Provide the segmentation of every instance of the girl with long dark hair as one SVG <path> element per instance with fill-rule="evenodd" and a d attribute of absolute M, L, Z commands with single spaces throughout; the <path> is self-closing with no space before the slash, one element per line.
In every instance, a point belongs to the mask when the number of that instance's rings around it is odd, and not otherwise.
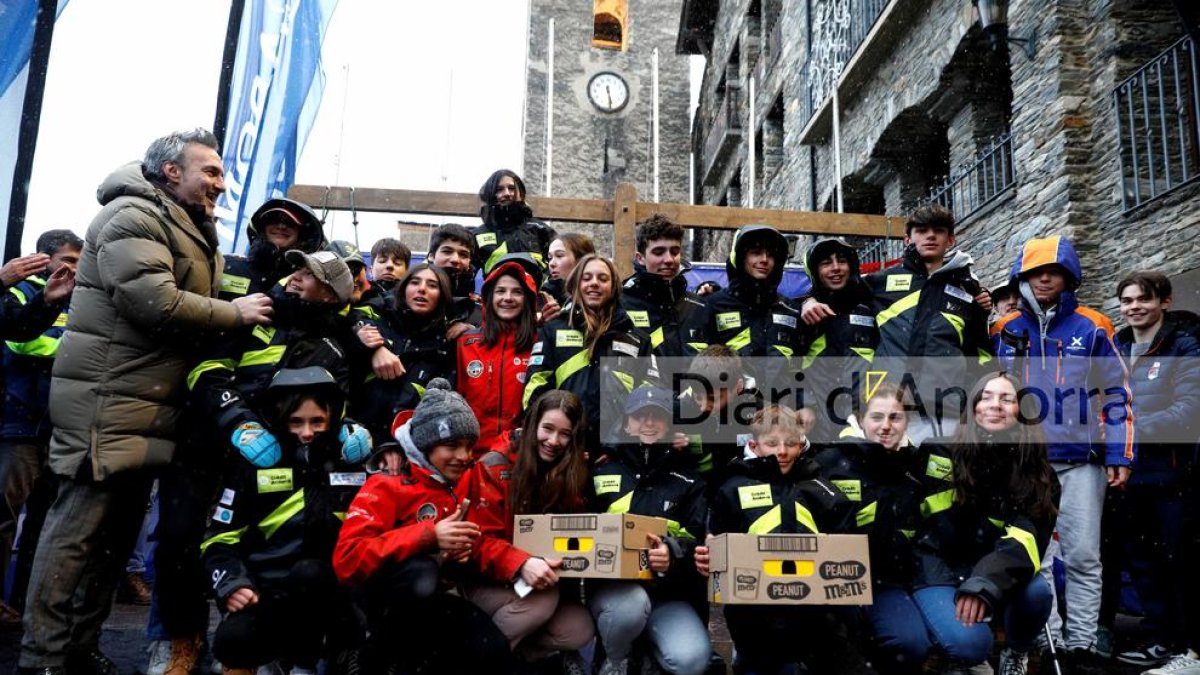
<path fill-rule="evenodd" d="M 429 382 L 438 376 L 454 381 L 454 343 L 447 339 L 448 318 L 453 298 L 449 279 L 442 270 L 427 263 L 412 267 L 395 287 L 391 298 L 375 307 L 357 308 L 353 313 L 360 341 L 366 348 L 370 369 L 352 402 L 352 409 L 376 438 L 390 438 L 392 422 L 398 411 L 415 409 Z"/>
<path fill-rule="evenodd" d="M 986 622 L 1002 616 L 1008 645 L 1001 655 L 998 674 L 1019 675 L 1026 672 L 1026 653 L 1042 630 L 1051 610 L 1052 590 L 1038 571 L 1056 522 L 1059 482 L 1047 459 L 1045 441 L 1036 416 L 1024 413 L 1018 380 L 1004 372 L 992 372 L 981 379 L 972 390 L 969 407 L 954 436 L 947 442 L 935 439 L 921 446 L 928 454 L 925 497 L 920 508 L 925 519 L 915 539 L 917 566 L 913 598 L 934 642 L 953 663 L 969 666 L 983 662 L 991 652 L 992 631 Z"/>
<path fill-rule="evenodd" d="M 464 494 L 471 504 L 466 518 L 480 526 L 481 536 L 477 555 L 482 576 L 465 583 L 466 597 L 486 612 L 516 650 L 519 646 L 528 660 L 536 660 L 556 652 L 564 652 L 563 672 L 579 665 L 576 652 L 591 640 L 595 630 L 590 616 L 580 603 L 561 600 L 557 572 L 561 560 L 536 558 L 512 545 L 513 519 L 519 514 L 574 513 L 586 511 L 589 475 L 584 440 L 584 411 L 579 399 L 567 391 L 551 390 L 534 402 L 524 416 L 522 427 L 503 437 L 508 443 L 504 451 L 491 451 L 481 457 L 469 474 Z M 514 590 L 514 583 L 533 590 L 523 597 Z"/>

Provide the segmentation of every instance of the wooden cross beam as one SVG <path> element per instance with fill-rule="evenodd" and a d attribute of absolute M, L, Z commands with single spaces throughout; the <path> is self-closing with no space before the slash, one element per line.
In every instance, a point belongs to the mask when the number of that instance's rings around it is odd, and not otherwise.
<path fill-rule="evenodd" d="M 894 216 L 690 205 L 638 201 L 636 188 L 630 182 L 617 185 L 613 200 L 582 199 L 528 196 L 527 201 L 537 218 L 549 221 L 610 224 L 614 227 L 614 261 L 623 277 L 631 274 L 635 240 L 634 231 L 637 222 L 660 212 L 684 227 L 704 229 L 734 229 L 749 224 L 768 224 L 785 233 L 883 238 L 901 238 L 904 231 L 904 218 Z M 288 197 L 318 209 L 345 210 L 355 209 L 365 212 L 389 212 L 478 218 L 480 207 L 478 194 L 375 188 L 354 188 L 352 205 L 351 188 L 310 185 L 292 185 Z"/>

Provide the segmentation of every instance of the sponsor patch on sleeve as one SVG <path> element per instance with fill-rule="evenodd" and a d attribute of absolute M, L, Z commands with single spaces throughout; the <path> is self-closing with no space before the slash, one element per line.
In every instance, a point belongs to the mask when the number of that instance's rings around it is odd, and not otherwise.
<path fill-rule="evenodd" d="M 236 493 L 234 490 L 226 488 L 223 492 L 219 502 L 222 505 L 228 506 L 232 506 Z"/>
<path fill-rule="evenodd" d="M 637 356 L 639 351 L 637 345 L 632 344 L 620 341 L 614 341 L 612 345 L 613 350 L 630 356 Z"/>
<path fill-rule="evenodd" d="M 858 326 L 871 327 L 875 325 L 875 318 L 871 316 L 852 314 L 849 317 L 849 321 L 851 325 Z"/>
<path fill-rule="evenodd" d="M 213 520 L 221 523 L 228 524 L 232 522 L 234 512 L 230 509 L 220 506 L 215 509 L 213 516 Z"/>
<path fill-rule="evenodd" d="M 945 286 L 945 292 L 949 295 L 965 302 L 970 303 L 974 301 L 973 296 L 965 290 L 956 286 L 950 285 Z"/>
<path fill-rule="evenodd" d="M 772 317 L 773 323 L 780 325 L 784 325 L 794 329 L 797 325 L 796 317 L 784 314 L 773 314 Z"/>
<path fill-rule="evenodd" d="M 329 475 L 330 486 L 361 486 L 366 483 L 367 474 L 364 472 L 331 472 Z"/>

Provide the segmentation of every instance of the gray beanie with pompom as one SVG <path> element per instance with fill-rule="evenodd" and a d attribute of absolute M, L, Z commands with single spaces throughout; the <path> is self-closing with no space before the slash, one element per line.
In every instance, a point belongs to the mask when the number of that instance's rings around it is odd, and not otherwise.
<path fill-rule="evenodd" d="M 480 431 L 479 424 L 472 410 L 463 397 L 453 390 L 449 382 L 443 378 L 436 378 L 428 383 L 425 393 L 408 423 L 410 436 L 415 446 L 423 453 L 427 454 L 438 445 L 455 443 L 458 439 L 469 438 L 472 444 L 478 439 Z"/>

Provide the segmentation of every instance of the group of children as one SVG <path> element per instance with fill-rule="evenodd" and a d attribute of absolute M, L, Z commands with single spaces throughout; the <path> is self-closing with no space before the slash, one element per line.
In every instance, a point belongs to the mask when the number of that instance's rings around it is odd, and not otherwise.
<path fill-rule="evenodd" d="M 340 417 L 344 402 L 334 376 L 317 365 L 277 371 L 263 397 L 264 427 L 280 438 L 281 459 L 268 469 L 239 466 L 222 491 L 203 550 L 223 618 L 213 643 L 214 654 L 233 673 L 279 659 L 298 672 L 314 671 L 319 659 L 360 659 L 370 672 L 512 672 L 523 663 L 582 674 L 589 654 L 602 675 L 631 672 L 631 662 L 673 673 L 705 673 L 712 657 L 704 579 L 708 571 L 707 536 L 726 532 L 866 534 L 870 545 L 875 604 L 850 613 L 819 607 L 728 606 L 723 610 L 736 648 L 735 672 L 777 673 L 804 662 L 812 672 L 919 672 L 935 650 L 954 668 L 979 664 L 991 654 L 993 616 L 1008 636 L 1000 664 L 1021 663 L 1050 611 L 1050 587 L 1036 574 L 1055 520 L 1057 485 L 1036 426 L 1019 423 L 1015 380 L 999 372 L 985 377 L 972 393 L 970 409 L 954 438 L 911 445 L 903 391 L 883 384 L 863 406 L 860 436 L 820 445 L 808 441 L 803 416 L 786 406 L 764 405 L 754 417 L 741 457 L 709 469 L 671 429 L 681 394 L 643 385 L 628 395 L 619 441 L 589 450 L 585 407 L 573 393 L 551 389 L 532 402 L 518 427 L 487 448 L 478 448 L 480 421 L 446 380 L 433 379 L 411 415 L 402 415 L 390 441 L 373 450 L 386 469 L 364 456 Z M 650 581 L 581 582 L 558 577 L 560 559 L 534 557 L 512 545 L 513 517 L 520 513 L 629 513 L 666 518 L 669 532 L 649 549 Z M 738 358 L 720 346 L 698 356 L 698 367 L 738 368 Z M 732 405 L 751 391 L 707 400 L 707 405 Z"/>

